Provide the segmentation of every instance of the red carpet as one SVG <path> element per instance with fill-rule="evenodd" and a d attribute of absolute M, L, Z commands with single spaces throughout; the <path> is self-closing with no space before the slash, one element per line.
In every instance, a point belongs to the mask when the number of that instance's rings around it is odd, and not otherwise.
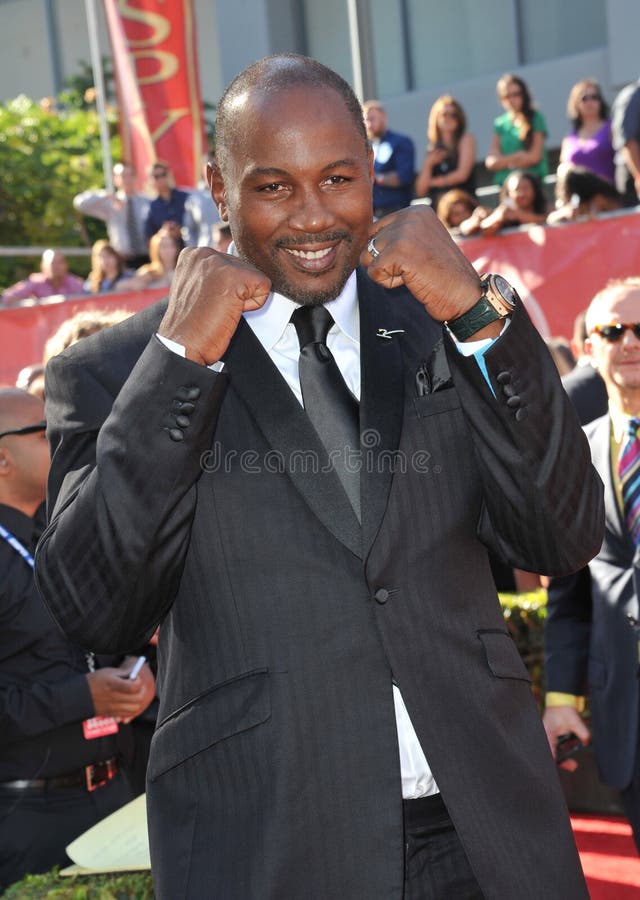
<path fill-rule="evenodd" d="M 574 833 L 590 894 L 591 900 L 640 900 L 640 858 L 636 851 L 629 826 L 624 819 L 617 817 L 602 818 L 594 815 L 582 815 L 572 814 L 571 819 Z"/>

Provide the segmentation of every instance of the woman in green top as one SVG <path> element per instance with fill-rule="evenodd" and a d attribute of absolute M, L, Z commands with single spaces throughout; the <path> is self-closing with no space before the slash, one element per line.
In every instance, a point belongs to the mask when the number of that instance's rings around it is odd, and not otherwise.
<path fill-rule="evenodd" d="M 511 171 L 518 169 L 537 175 L 542 181 L 548 173 L 548 166 L 544 143 L 547 132 L 545 120 L 541 113 L 533 107 L 531 96 L 526 83 L 516 75 L 504 74 L 497 83 L 497 94 L 505 112 L 494 121 L 494 132 L 489 152 L 485 160 L 485 166 L 493 175 L 494 183 L 502 185 Z"/>

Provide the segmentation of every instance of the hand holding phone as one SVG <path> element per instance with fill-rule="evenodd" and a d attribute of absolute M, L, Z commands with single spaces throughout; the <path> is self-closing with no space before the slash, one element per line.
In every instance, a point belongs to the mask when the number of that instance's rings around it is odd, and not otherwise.
<path fill-rule="evenodd" d="M 575 757 L 585 746 L 579 738 L 573 732 L 560 735 L 556 744 L 556 763 L 559 765 L 567 760 Z"/>

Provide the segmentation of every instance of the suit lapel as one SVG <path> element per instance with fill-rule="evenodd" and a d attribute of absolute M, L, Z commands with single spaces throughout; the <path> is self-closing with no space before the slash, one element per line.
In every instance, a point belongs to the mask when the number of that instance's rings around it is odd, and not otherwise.
<path fill-rule="evenodd" d="M 402 328 L 406 323 L 401 319 L 398 307 L 385 291 L 368 279 L 358 269 L 358 293 L 360 313 L 361 380 L 360 424 L 362 457 L 361 492 L 363 550 L 365 558 L 379 529 L 386 507 L 393 477 L 395 454 L 398 449 L 402 425 L 404 403 L 402 346 L 402 335 L 398 334 L 387 339 L 376 336 L 380 328 L 389 331 Z"/>
<path fill-rule="evenodd" d="M 242 318 L 224 358 L 231 388 L 242 398 L 267 441 L 278 454 L 284 469 L 312 511 L 333 534 L 358 557 L 362 557 L 362 536 L 360 526 L 337 476 L 329 464 L 326 450 L 319 440 L 304 411 L 248 324 Z M 301 462 L 301 455 L 319 461 L 322 473 L 307 472 Z"/>

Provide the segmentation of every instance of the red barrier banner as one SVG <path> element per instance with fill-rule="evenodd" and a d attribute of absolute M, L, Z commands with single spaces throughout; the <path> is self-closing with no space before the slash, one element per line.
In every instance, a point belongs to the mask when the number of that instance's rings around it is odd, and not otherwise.
<path fill-rule="evenodd" d="M 500 273 L 516 287 L 535 325 L 544 337 L 557 336 L 571 337 L 575 316 L 588 306 L 592 298 L 609 280 L 631 276 L 640 276 L 640 215 L 636 210 L 601 219 L 553 226 L 537 226 L 506 232 L 490 238 L 472 238 L 459 241 L 461 249 L 480 273 Z"/>
<path fill-rule="evenodd" d="M 610 279 L 640 275 L 640 214 L 635 211 L 600 219 L 551 227 L 536 227 L 506 232 L 491 238 L 474 238 L 460 241 L 461 248 L 479 272 L 497 272 L 507 278 L 518 290 L 536 326 L 543 336 L 571 336 L 575 317 Z M 24 366 L 40 361 L 46 340 L 64 320 L 82 309 L 125 309 L 136 311 L 159 299 L 167 291 L 163 287 L 136 293 L 110 293 L 54 302 L 44 301 L 32 305 L 0 309 L 0 383 L 13 384 L 18 371 Z"/>
<path fill-rule="evenodd" d="M 112 49 L 118 99 L 120 132 L 123 144 L 123 158 L 132 162 L 138 173 L 139 188 L 143 190 L 145 177 L 150 165 L 157 159 L 169 163 L 178 186 L 192 187 L 200 180 L 205 141 L 205 128 L 199 81 L 193 0 L 172 0 L 171 5 L 159 0 L 103 0 Z"/>
<path fill-rule="evenodd" d="M 73 299 L 52 298 L 32 304 L 0 309 L 0 387 L 13 386 L 20 370 L 25 366 L 41 363 L 45 344 L 63 322 L 82 311 L 105 310 L 126 310 L 132 313 L 140 310 L 166 295 L 167 288 L 149 288 L 135 293 L 113 293 L 89 295 Z"/>

